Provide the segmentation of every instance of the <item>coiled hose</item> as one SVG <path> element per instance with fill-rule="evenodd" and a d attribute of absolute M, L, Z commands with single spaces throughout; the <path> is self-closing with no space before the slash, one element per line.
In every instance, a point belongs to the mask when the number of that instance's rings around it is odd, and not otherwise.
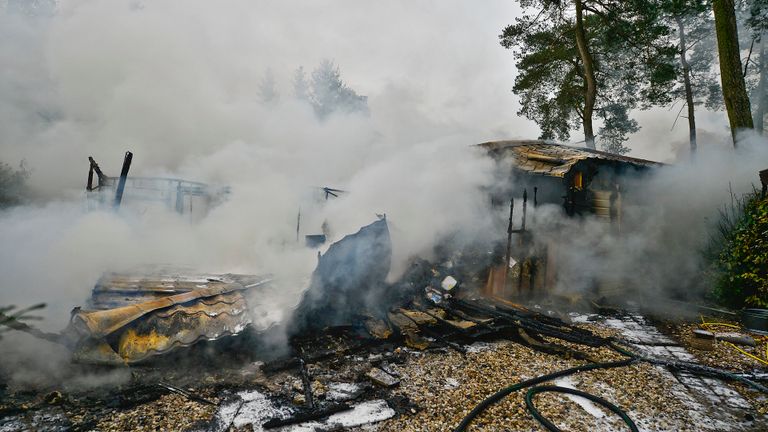
<path fill-rule="evenodd" d="M 759 391 L 768 394 L 768 388 L 747 378 L 725 371 L 688 362 L 663 360 L 639 355 L 617 344 L 611 340 L 606 340 L 607 346 L 628 358 L 618 361 L 595 363 L 591 363 L 544 375 L 517 383 L 501 389 L 482 401 L 469 412 L 453 432 L 464 432 L 469 425 L 476 417 L 490 406 L 501 400 L 511 393 L 562 377 L 585 371 L 623 367 L 641 361 L 685 371 L 694 374 L 714 377 L 726 380 L 739 381 Z M 533 404 L 533 397 L 538 393 L 546 391 L 554 391 L 573 394 L 584 397 L 606 407 L 620 416 L 633 432 L 637 432 L 637 428 L 633 421 L 620 408 L 601 398 L 581 391 L 554 386 L 541 386 L 529 389 L 525 396 L 526 406 L 536 420 L 552 432 L 562 432 L 555 425 L 540 414 Z"/>
<path fill-rule="evenodd" d="M 525 399 L 526 405 L 529 411 L 535 419 L 539 421 L 542 425 L 550 431 L 562 432 L 554 423 L 544 417 L 536 408 L 533 403 L 533 398 L 536 394 L 544 392 L 556 392 L 576 395 L 587 399 L 601 405 L 620 416 L 620 417 L 629 427 L 632 432 L 639 432 L 637 427 L 625 412 L 615 405 L 602 398 L 582 391 L 564 387 L 556 386 L 538 386 L 529 389 L 526 394 Z"/>
<path fill-rule="evenodd" d="M 498 391 L 481 402 L 471 410 L 454 430 L 454 432 L 463 432 L 476 417 L 490 406 L 501 400 L 513 392 L 562 377 L 581 372 L 599 369 L 607 369 L 627 366 L 638 360 L 633 357 L 622 360 L 610 362 L 596 363 L 590 363 L 533 378 L 504 388 Z M 560 429 L 555 428 L 548 430 L 557 432 Z M 541 422 L 546 428 L 548 423 Z M 533 416 L 541 421 L 539 417 Z"/>

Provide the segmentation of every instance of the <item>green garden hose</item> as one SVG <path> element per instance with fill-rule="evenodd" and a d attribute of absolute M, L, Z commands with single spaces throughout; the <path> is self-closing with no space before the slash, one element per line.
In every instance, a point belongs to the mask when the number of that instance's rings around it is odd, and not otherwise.
<path fill-rule="evenodd" d="M 606 345 L 615 351 L 628 357 L 623 360 L 610 362 L 592 363 L 587 364 L 540 376 L 505 387 L 483 400 L 468 413 L 454 430 L 454 432 L 464 432 L 469 425 L 476 417 L 490 406 L 514 392 L 565 376 L 585 371 L 614 368 L 627 366 L 640 361 L 688 372 L 697 375 L 708 376 L 730 381 L 738 381 L 768 395 L 768 388 L 750 379 L 726 371 L 689 362 L 658 359 L 639 355 L 617 344 L 612 340 L 606 338 Z M 532 388 L 528 391 L 525 397 L 527 407 L 533 416 L 550 431 L 561 431 L 539 413 L 533 404 L 532 399 L 534 395 L 543 391 L 557 391 L 563 393 L 577 394 L 604 406 L 620 416 L 633 432 L 638 430 L 630 418 L 619 408 L 605 400 L 596 396 L 576 390 L 553 386 L 541 386 Z"/>
<path fill-rule="evenodd" d="M 629 427 L 632 432 L 638 432 L 638 428 L 625 412 L 615 405 L 602 398 L 579 390 L 557 386 L 539 386 L 528 389 L 525 398 L 526 405 L 532 416 L 551 432 L 563 432 L 556 425 L 542 415 L 534 405 L 533 402 L 534 395 L 544 392 L 554 392 L 570 394 L 585 398 L 602 406 L 617 414 Z"/>

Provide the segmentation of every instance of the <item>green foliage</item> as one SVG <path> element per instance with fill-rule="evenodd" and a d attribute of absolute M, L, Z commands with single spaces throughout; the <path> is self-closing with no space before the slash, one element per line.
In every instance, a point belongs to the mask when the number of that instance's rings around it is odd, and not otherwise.
<path fill-rule="evenodd" d="M 745 5 L 748 12 L 748 16 L 746 20 L 747 25 L 751 31 L 751 39 L 759 40 L 768 30 L 768 0 L 748 0 Z"/>
<path fill-rule="evenodd" d="M 702 0 L 666 0 L 662 2 L 663 15 L 672 35 L 679 32 L 678 19 L 682 25 L 685 33 L 687 62 L 690 69 L 691 85 L 695 105 L 703 104 L 711 110 L 723 109 L 722 93 L 719 82 L 719 76 L 715 67 L 717 48 L 710 1 Z M 675 72 L 676 76 L 676 84 L 671 90 L 670 94 L 673 100 L 685 100 L 685 92 L 682 65 L 678 65 Z M 675 42 L 678 46 L 677 56 L 680 52 L 679 40 L 679 33 Z"/>
<path fill-rule="evenodd" d="M 639 126 L 636 120 L 629 118 L 627 111 L 625 106 L 617 103 L 606 105 L 599 115 L 603 118 L 603 125 L 599 132 L 600 141 L 603 149 L 608 152 L 616 154 L 626 154 L 631 150 L 623 144 L 628 140 L 627 135 L 639 131 Z"/>
<path fill-rule="evenodd" d="M 608 151 L 628 152 L 624 145 L 629 134 L 638 131 L 637 123 L 628 116 L 630 109 L 670 103 L 669 90 L 676 77 L 674 57 L 677 51 L 669 39 L 669 30 L 660 19 L 661 10 L 657 1 L 641 0 L 620 1 L 616 0 L 580 0 L 586 13 L 584 23 L 589 49 L 593 57 L 597 90 L 596 116 L 603 119 L 603 125 L 598 135 L 598 142 Z M 542 131 L 540 138 L 565 141 L 583 124 L 586 93 L 586 81 L 583 64 L 576 45 L 575 22 L 570 9 L 573 1 L 539 0 L 520 0 L 525 13 L 513 24 L 506 27 L 500 36 L 500 45 L 514 52 L 518 74 L 512 91 L 520 97 L 521 107 L 518 113 L 536 122 Z"/>
<path fill-rule="evenodd" d="M 339 69 L 332 61 L 324 60 L 312 73 L 308 82 L 302 67 L 297 70 L 294 77 L 294 91 L 297 98 L 308 102 L 313 108 L 317 116 L 322 119 L 333 113 L 337 112 L 345 114 L 358 113 L 368 114 L 367 97 L 359 95 L 352 89 L 345 84 L 341 78 Z"/>
<path fill-rule="evenodd" d="M 26 182 L 30 174 L 22 162 L 18 169 L 14 169 L 9 165 L 0 161 L 0 209 L 23 203 L 28 193 Z"/>
<path fill-rule="evenodd" d="M 733 307 L 768 307 L 768 200 L 756 192 L 741 199 L 735 199 L 730 208 L 722 210 L 718 228 L 718 234 L 715 244 L 713 257 L 714 296 L 722 302 Z"/>
<path fill-rule="evenodd" d="M 266 105 L 274 104 L 278 101 L 280 96 L 276 86 L 274 75 L 271 69 L 268 69 L 259 83 L 257 90 L 257 95 L 260 101 L 261 102 Z"/>

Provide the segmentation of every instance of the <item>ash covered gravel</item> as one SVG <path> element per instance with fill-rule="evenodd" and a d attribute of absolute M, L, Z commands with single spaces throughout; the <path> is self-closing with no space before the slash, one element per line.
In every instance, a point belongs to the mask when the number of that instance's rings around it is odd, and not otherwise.
<path fill-rule="evenodd" d="M 718 341 L 714 343 L 712 350 L 701 350 L 692 346 L 693 330 L 702 328 L 698 322 L 662 322 L 657 325 L 660 331 L 666 334 L 686 348 L 702 365 L 738 372 L 764 374 L 768 374 L 768 366 L 740 352 L 731 345 Z M 739 345 L 738 348 L 764 360 L 768 361 L 768 336 L 759 335 L 750 333 L 743 329 L 737 329 L 727 326 L 708 326 L 707 329 L 719 332 L 731 332 L 735 331 L 753 337 L 757 343 L 755 347 Z M 757 412 L 762 415 L 768 414 L 768 397 L 747 389 L 745 385 L 736 383 L 732 386 L 754 406 Z M 738 322 L 717 318 L 717 322 L 739 326 Z"/>
<path fill-rule="evenodd" d="M 97 430 L 105 432 L 132 431 L 181 431 L 189 429 L 196 423 L 209 420 L 214 414 L 216 407 L 191 401 L 177 394 L 169 394 L 162 396 L 155 401 L 137 406 L 131 409 L 114 412 L 98 423 Z"/>
<path fill-rule="evenodd" d="M 582 364 L 583 361 L 567 360 L 534 351 L 524 346 L 509 342 L 490 344 L 490 349 L 468 353 L 464 356 L 455 352 L 429 352 L 412 355 L 408 362 L 397 368 L 403 379 L 397 392 L 408 397 L 423 409 L 418 414 L 391 419 L 378 425 L 379 431 L 451 431 L 477 403 L 501 388 L 520 381 Z M 662 431 L 701 431 L 683 405 L 669 389 L 671 377 L 664 376 L 657 368 L 647 364 L 637 364 L 628 367 L 579 373 L 571 377 L 571 382 L 575 388 L 600 396 L 625 409 L 643 430 Z M 612 431 L 626 428 L 617 416 L 605 410 L 599 420 L 565 395 L 548 393 L 537 396 L 536 405 L 543 414 L 565 430 L 586 431 Z M 491 407 L 474 421 L 469 430 L 506 431 L 536 431 L 544 429 L 528 414 L 523 399 L 524 391 L 518 391 Z M 616 355 L 612 351 L 592 349 L 592 354 L 604 360 L 615 359 Z M 451 385 L 452 379 L 459 382 L 458 388 Z"/>
<path fill-rule="evenodd" d="M 714 367 L 722 368 L 734 371 L 749 372 L 759 372 L 768 373 L 768 366 L 741 353 L 728 344 L 719 341 L 714 343 L 714 349 L 710 351 L 691 348 L 691 341 L 693 337 L 693 330 L 701 328 L 699 323 L 681 322 L 665 322 L 656 326 L 662 331 L 684 346 L 703 364 Z M 764 360 L 768 361 L 766 357 L 766 348 L 768 344 L 768 337 L 749 333 L 742 329 L 736 329 L 724 326 L 713 326 L 706 329 L 718 332 L 737 332 L 753 337 L 757 343 L 757 347 L 752 347 L 740 345 L 737 347 Z M 717 321 L 733 325 L 739 325 L 735 322 L 719 319 Z"/>

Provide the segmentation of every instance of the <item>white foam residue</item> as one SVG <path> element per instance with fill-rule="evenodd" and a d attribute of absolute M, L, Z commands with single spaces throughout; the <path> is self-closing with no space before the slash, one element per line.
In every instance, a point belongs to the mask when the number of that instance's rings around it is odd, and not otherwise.
<path fill-rule="evenodd" d="M 254 432 L 264 432 L 262 425 L 272 418 L 286 418 L 294 414 L 294 410 L 287 407 L 278 407 L 264 394 L 255 390 L 238 392 L 239 400 L 222 405 L 217 414 L 219 424 L 223 426 L 225 430 L 231 426 L 239 429 L 249 424 Z M 348 428 L 378 422 L 393 417 L 396 413 L 383 399 L 367 401 L 353 405 L 351 410 L 337 413 L 322 421 L 316 421 L 283 427 L 275 430 L 282 432 L 311 432 L 338 427 Z M 350 391 L 356 391 L 360 388 L 357 384 L 335 383 L 337 390 L 344 389 Z"/>
<path fill-rule="evenodd" d="M 493 348 L 493 344 L 485 342 L 483 342 L 477 341 L 479 342 L 475 342 L 465 348 L 468 353 L 476 353 L 480 352 L 487 351 Z"/>
<path fill-rule="evenodd" d="M 580 396 L 569 394 L 564 394 L 570 399 L 579 405 L 583 409 L 596 418 L 601 418 L 605 417 L 605 413 L 595 404 L 591 401 Z M 566 376 L 567 377 L 560 378 L 554 381 L 555 385 L 575 390 L 576 389 L 575 384 L 571 378 Z"/>
<path fill-rule="evenodd" d="M 243 402 L 236 417 L 232 421 L 232 425 L 237 428 L 250 424 L 255 432 L 263 430 L 261 425 L 268 420 L 274 417 L 283 417 L 291 414 L 290 410 L 283 408 L 276 408 L 272 402 L 263 394 L 257 391 L 244 391 L 238 393 Z"/>
<path fill-rule="evenodd" d="M 325 423 L 328 425 L 347 427 L 352 427 L 382 421 L 390 418 L 395 415 L 395 411 L 389 406 L 385 400 L 382 399 L 363 402 L 354 406 L 353 410 L 335 414 L 329 418 Z"/>
<path fill-rule="evenodd" d="M 570 314 L 569 312 L 569 317 L 572 323 L 588 323 L 589 319 L 592 315 L 581 314 L 573 312 L 571 312 Z"/>
<path fill-rule="evenodd" d="M 354 383 L 333 382 L 327 385 L 326 399 L 334 401 L 344 401 L 354 399 L 362 389 L 361 385 Z"/>

